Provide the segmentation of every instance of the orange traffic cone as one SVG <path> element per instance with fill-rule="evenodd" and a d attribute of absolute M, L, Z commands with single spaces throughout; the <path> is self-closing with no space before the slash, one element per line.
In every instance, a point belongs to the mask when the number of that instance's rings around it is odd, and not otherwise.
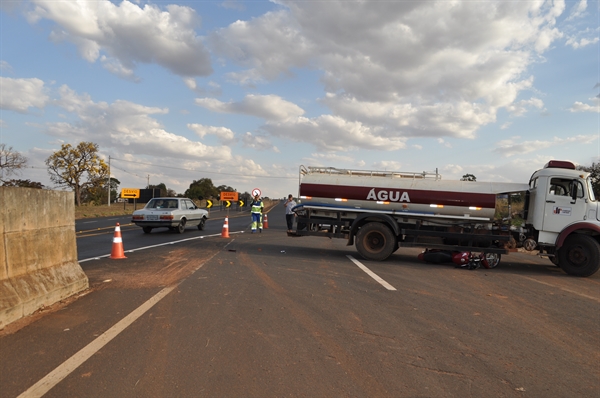
<path fill-rule="evenodd" d="M 264 214 L 263 227 L 264 229 L 268 229 L 268 217 L 266 213 Z"/>
<path fill-rule="evenodd" d="M 121 234 L 120 225 L 121 224 L 117 223 L 115 229 L 114 233 L 112 249 L 110 257 L 112 259 L 125 259 L 124 251 Z"/>
<path fill-rule="evenodd" d="M 230 238 L 229 233 L 228 218 L 226 217 L 224 221 L 223 230 L 222 228 L 222 233 L 221 237 L 226 238 Z"/>

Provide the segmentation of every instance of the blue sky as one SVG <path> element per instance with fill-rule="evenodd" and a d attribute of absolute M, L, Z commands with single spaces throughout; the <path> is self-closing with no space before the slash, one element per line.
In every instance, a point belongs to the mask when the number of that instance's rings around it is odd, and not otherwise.
<path fill-rule="evenodd" d="M 531 173 L 553 158 L 585 165 L 600 161 L 600 55 L 598 2 L 586 1 L 249 1 L 1 1 L 0 6 L 0 141 L 23 154 L 29 160 L 20 177 L 52 186 L 43 161 L 64 143 L 96 142 L 105 161 L 111 158 L 111 173 L 125 188 L 143 188 L 149 181 L 183 193 L 194 179 L 211 178 L 216 185 L 227 184 L 242 192 L 259 187 L 265 196 L 278 197 L 297 193 L 299 165 L 375 170 L 439 171 L 445 179 L 458 179 L 469 172 L 482 181 L 527 182 Z"/>

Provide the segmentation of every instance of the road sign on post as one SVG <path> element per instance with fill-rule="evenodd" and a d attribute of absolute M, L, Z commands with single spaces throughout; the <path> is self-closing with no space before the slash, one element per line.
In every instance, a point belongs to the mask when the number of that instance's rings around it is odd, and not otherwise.
<path fill-rule="evenodd" d="M 221 192 L 220 195 L 220 200 L 223 201 L 237 201 L 238 199 L 238 192 Z"/>
<path fill-rule="evenodd" d="M 258 196 L 260 197 L 262 194 L 260 189 L 256 188 L 255 187 L 252 191 L 252 195 L 253 197 Z"/>
<path fill-rule="evenodd" d="M 135 199 L 140 197 L 140 189 L 128 188 L 123 188 L 121 192 L 121 197 L 124 198 L 130 198 Z"/>

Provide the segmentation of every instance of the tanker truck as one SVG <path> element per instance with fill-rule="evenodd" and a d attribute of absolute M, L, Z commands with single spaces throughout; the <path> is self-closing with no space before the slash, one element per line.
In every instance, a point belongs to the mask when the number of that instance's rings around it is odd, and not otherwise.
<path fill-rule="evenodd" d="M 293 210 L 297 216 L 297 227 L 292 236 L 318 236 L 347 239 L 347 245 L 355 245 L 358 252 L 365 260 L 385 260 L 401 247 L 418 247 L 426 249 L 426 254 L 433 251 L 444 252 L 475 253 L 487 268 L 494 268 L 499 264 L 503 254 L 523 248 L 528 251 L 537 250 L 539 255 L 546 257 L 568 274 L 585 277 L 592 275 L 600 268 L 600 208 L 594 194 L 589 173 L 578 170 L 572 162 L 552 160 L 541 169 L 534 172 L 527 183 L 460 181 L 443 180 L 439 172 L 396 172 L 341 169 L 329 167 L 299 167 L 299 203 Z M 517 194 L 524 198 L 522 225 L 518 226 L 496 216 L 496 203 Z"/>

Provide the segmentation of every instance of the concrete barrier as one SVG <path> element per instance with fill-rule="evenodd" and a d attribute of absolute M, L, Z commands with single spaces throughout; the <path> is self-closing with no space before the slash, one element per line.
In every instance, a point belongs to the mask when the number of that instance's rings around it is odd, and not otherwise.
<path fill-rule="evenodd" d="M 54 191 L 26 188 L 0 187 L 0 328 L 41 308 L 50 305 L 88 288 L 88 279 L 77 261 L 77 256 L 74 211 L 74 196 L 72 192 Z"/>

